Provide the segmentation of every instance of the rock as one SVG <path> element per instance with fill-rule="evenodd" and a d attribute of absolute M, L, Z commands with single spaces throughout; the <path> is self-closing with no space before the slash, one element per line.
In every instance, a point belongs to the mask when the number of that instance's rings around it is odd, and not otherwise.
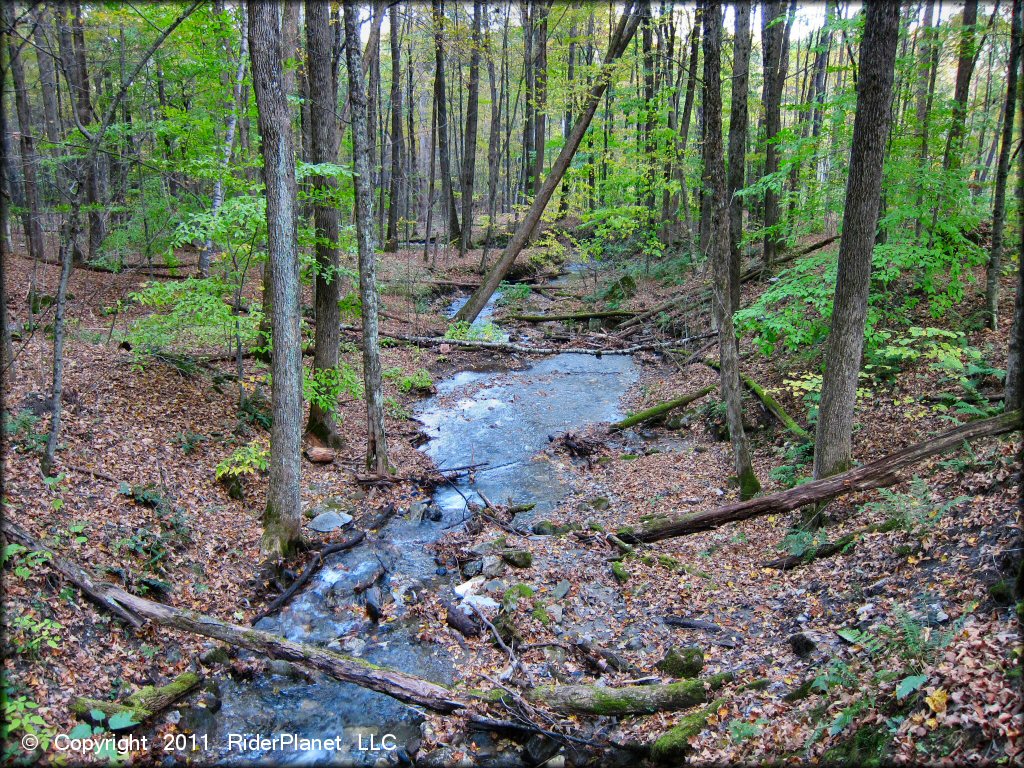
<path fill-rule="evenodd" d="M 472 595 L 478 594 L 482 588 L 485 581 L 484 576 L 476 576 L 461 584 L 453 588 L 455 593 L 464 599 Z"/>
<path fill-rule="evenodd" d="M 624 646 L 625 650 L 634 651 L 638 651 L 644 648 L 644 644 L 642 639 L 639 635 L 631 636 Z"/>
<path fill-rule="evenodd" d="M 333 531 L 350 524 L 354 518 L 346 513 L 333 511 L 327 511 L 318 515 L 310 522 L 309 527 L 315 531 L 325 533 Z"/>
<path fill-rule="evenodd" d="M 201 654 L 199 658 L 200 662 L 203 666 L 210 667 L 217 665 L 228 663 L 229 659 L 227 649 L 223 646 L 216 646 Z"/>
<path fill-rule="evenodd" d="M 557 623 L 561 623 L 563 619 L 563 608 L 559 605 L 551 605 L 546 608 L 548 614 L 553 621 Z"/>
<path fill-rule="evenodd" d="M 610 505 L 610 501 L 607 497 L 599 496 L 600 497 L 595 497 L 589 500 L 589 505 L 595 510 L 600 511 L 607 510 Z"/>
<path fill-rule="evenodd" d="M 533 524 L 532 531 L 535 535 L 544 536 L 548 536 L 556 534 L 556 527 L 551 521 L 543 520 Z"/>
<path fill-rule="evenodd" d="M 553 598 L 557 600 L 563 599 L 567 595 L 570 590 L 571 586 L 569 581 L 563 579 L 557 583 L 552 593 Z"/>
<path fill-rule="evenodd" d="M 560 749 L 559 743 L 541 734 L 536 734 L 527 741 L 524 752 L 528 763 L 531 765 L 541 765 L 546 763 L 558 753 Z"/>
<path fill-rule="evenodd" d="M 533 558 L 532 553 L 527 550 L 521 549 L 506 549 L 501 552 L 501 558 L 510 565 L 516 568 L 528 568 L 532 566 L 533 562 Z"/>
<path fill-rule="evenodd" d="M 499 577 L 504 574 L 506 567 L 501 557 L 493 555 L 488 555 L 483 558 L 482 565 L 482 575 L 486 578 L 491 579 Z"/>
<path fill-rule="evenodd" d="M 462 572 L 465 577 L 469 578 L 481 575 L 483 564 L 482 560 L 474 560 L 469 562 L 468 562 L 462 566 Z"/>
<path fill-rule="evenodd" d="M 306 457 L 313 463 L 324 464 L 332 463 L 335 459 L 335 451 L 327 447 L 313 446 L 309 446 L 305 452 Z"/>
<path fill-rule="evenodd" d="M 415 502 L 410 505 L 408 516 L 409 521 L 415 523 L 421 522 L 427 509 L 427 504 L 423 502 Z"/>
<path fill-rule="evenodd" d="M 283 660 L 274 659 L 267 662 L 267 669 L 271 674 L 291 679 L 299 680 L 304 678 L 308 675 L 293 664 Z"/>
<path fill-rule="evenodd" d="M 808 656 L 816 649 L 818 643 L 804 632 L 799 632 L 789 636 L 788 641 L 794 652 L 801 658 Z"/>
<path fill-rule="evenodd" d="M 443 511 L 437 504 L 430 504 L 427 508 L 424 514 L 425 519 L 431 522 L 440 522 L 443 518 Z"/>
<path fill-rule="evenodd" d="M 703 650 L 696 646 L 677 647 L 673 646 L 668 650 L 663 658 L 657 665 L 658 669 L 673 677 L 687 679 L 698 677 L 704 666 Z"/>

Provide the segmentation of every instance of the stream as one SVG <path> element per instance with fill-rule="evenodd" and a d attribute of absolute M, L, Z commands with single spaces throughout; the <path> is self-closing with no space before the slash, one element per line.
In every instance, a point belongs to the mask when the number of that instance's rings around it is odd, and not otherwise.
<path fill-rule="evenodd" d="M 564 354 L 543 358 L 521 371 L 462 371 L 439 383 L 436 394 L 423 402 L 414 414 L 430 439 L 422 449 L 440 469 L 486 463 L 468 476 L 438 487 L 429 501 L 414 502 L 399 511 L 383 529 L 353 549 L 331 556 L 306 589 L 277 614 L 263 619 L 255 626 L 297 641 L 317 644 L 448 685 L 458 677 L 454 659 L 436 643 L 419 641 L 419 621 L 408 613 L 424 592 L 448 592 L 461 581 L 460 574 L 439 568 L 428 546 L 469 517 L 468 501 L 535 503 L 530 518 L 551 511 L 572 489 L 572 481 L 544 456 L 536 456 L 555 435 L 621 417 L 620 400 L 639 375 L 631 357 Z M 312 677 L 285 662 L 270 662 L 269 673 L 248 680 L 226 679 L 219 686 L 220 710 L 187 715 L 189 730 L 206 735 L 216 761 L 303 764 L 372 765 L 382 758 L 390 764 L 406 764 L 420 736 L 421 713 L 389 697 L 321 676 Z M 289 735 L 311 738 L 338 738 L 344 749 L 228 751 L 230 734 Z M 387 621 L 373 623 L 352 588 L 382 567 L 388 572 L 381 583 Z M 359 749 L 382 739 L 392 733 L 397 750 L 383 751 Z M 515 525 L 530 521 L 520 514 Z M 491 302 L 482 320 L 490 317 Z M 458 311 L 458 300 L 448 310 Z"/>

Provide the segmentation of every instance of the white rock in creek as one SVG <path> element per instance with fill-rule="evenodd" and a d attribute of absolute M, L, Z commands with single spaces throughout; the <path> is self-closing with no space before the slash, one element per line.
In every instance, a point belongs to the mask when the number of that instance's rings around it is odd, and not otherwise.
<path fill-rule="evenodd" d="M 333 531 L 343 527 L 347 525 L 353 521 L 353 517 L 343 512 L 328 511 L 318 515 L 310 522 L 309 527 L 318 532 L 325 533 Z"/>

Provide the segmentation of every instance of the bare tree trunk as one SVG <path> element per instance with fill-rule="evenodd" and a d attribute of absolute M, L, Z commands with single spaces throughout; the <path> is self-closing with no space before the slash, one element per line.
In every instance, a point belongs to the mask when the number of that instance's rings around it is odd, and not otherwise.
<path fill-rule="evenodd" d="M 816 434 L 814 477 L 820 479 L 849 469 L 852 461 L 852 428 L 858 376 L 861 364 L 870 281 L 871 257 L 874 245 L 881 187 L 883 161 L 891 114 L 891 100 L 899 23 L 899 5 L 882 2 L 867 3 L 864 38 L 861 46 L 856 111 L 846 193 L 845 211 L 831 327 L 825 350 L 825 368 Z"/>
<path fill-rule="evenodd" d="M 299 262 L 297 248 L 297 191 L 295 171 L 295 149 L 283 62 L 281 3 L 249 0 L 249 29 L 252 76 L 259 118 L 267 203 L 268 249 L 272 307 L 272 404 L 273 416 L 267 506 L 263 517 L 264 531 L 260 549 L 269 558 L 282 558 L 290 555 L 301 542 L 300 450 L 301 446 L 302 381 Z"/>
<path fill-rule="evenodd" d="M 23 220 L 29 255 L 33 260 L 40 261 L 44 260 L 44 244 L 37 179 L 37 159 L 33 134 L 32 120 L 21 52 L 25 47 L 20 48 L 12 34 L 8 42 L 8 63 L 11 73 L 19 126 L 21 163 L 25 205 Z M 4 6 L 4 21 L 8 29 L 13 33 L 15 26 L 14 4 L 8 4 Z"/>
<path fill-rule="evenodd" d="M 916 124 L 920 143 L 919 164 L 923 172 L 928 163 L 930 115 L 934 93 L 939 56 L 941 47 L 933 24 L 934 12 L 934 0 L 926 0 L 925 4 L 924 19 L 920 33 L 920 40 L 918 48 L 918 75 L 916 99 Z M 915 223 L 915 238 L 921 238 L 925 217 L 923 209 L 924 197 L 924 188 L 920 187 L 917 196 L 917 213 Z"/>
<path fill-rule="evenodd" d="M 224 200 L 224 177 L 228 172 L 240 113 L 242 109 L 241 100 L 248 53 L 248 27 L 245 6 L 242 6 L 242 13 L 238 62 L 230 105 L 225 103 L 225 134 L 220 162 L 220 172 L 215 182 L 211 210 L 215 218 Z M 209 236 L 200 252 L 198 268 L 201 277 L 207 277 L 209 273 L 212 253 L 215 245 Z"/>
<path fill-rule="evenodd" d="M 533 67 L 534 83 L 534 134 L 533 145 L 534 151 L 532 181 L 532 193 L 535 197 L 540 189 L 545 163 L 545 151 L 547 128 L 546 110 L 547 106 L 547 84 L 548 72 L 547 53 L 548 17 L 550 10 L 550 0 L 534 0 L 534 16 L 533 21 L 534 39 L 534 63 Z"/>
<path fill-rule="evenodd" d="M 788 62 L 787 49 L 789 24 L 783 23 L 786 5 L 784 1 L 775 0 L 765 3 L 762 9 L 762 37 L 764 49 L 764 80 L 763 99 L 765 114 L 765 176 L 773 175 L 779 171 L 779 160 L 778 135 L 781 129 L 781 103 Z M 763 247 L 763 260 L 767 271 L 771 270 L 782 246 L 782 239 L 776 229 L 780 218 L 779 194 L 769 187 L 764 193 L 764 225 L 766 232 Z"/>
<path fill-rule="evenodd" d="M 507 52 L 508 38 L 508 19 L 510 8 L 510 3 L 506 5 L 502 39 L 502 67 L 500 75 L 496 76 L 493 53 L 490 44 L 490 23 L 486 33 L 488 57 L 487 61 L 491 102 L 491 117 L 488 147 L 488 198 L 487 217 L 488 223 L 480 266 L 481 273 L 486 269 L 486 261 L 492 238 L 497 206 L 498 184 L 500 172 L 501 148 L 501 132 L 502 110 L 505 82 L 504 58 Z"/>
<path fill-rule="evenodd" d="M 462 227 L 459 248 L 460 256 L 464 256 L 467 250 L 472 247 L 473 203 L 477 135 L 478 131 L 480 64 L 481 30 L 481 18 L 484 11 L 481 0 L 475 0 L 473 5 L 472 38 L 471 45 L 465 135 L 461 179 L 462 201 Z"/>
<path fill-rule="evenodd" d="M 447 215 L 450 242 L 458 241 L 461 237 L 457 210 L 452 183 L 448 116 L 446 99 L 447 93 L 445 78 L 444 42 L 443 34 L 444 14 L 442 0 L 433 0 L 433 11 L 435 50 L 435 71 L 434 94 L 437 119 L 437 132 L 443 204 Z"/>
<path fill-rule="evenodd" d="M 1010 169 L 1009 165 L 1014 126 L 1018 85 L 1018 72 L 1021 58 L 1022 38 L 1022 0 L 1014 0 L 1012 7 L 1011 40 L 1007 70 L 1007 81 L 1001 141 L 994 190 L 992 239 L 986 280 L 986 304 L 990 329 L 996 330 L 998 326 L 999 280 L 1002 267 L 1002 255 L 1005 221 L 1006 188 Z"/>
<path fill-rule="evenodd" d="M 398 247 L 398 223 L 401 204 L 401 194 L 405 179 L 405 169 L 403 168 L 404 148 L 402 118 L 403 114 L 401 80 L 401 50 L 397 9 L 394 4 L 389 9 L 391 61 L 392 72 L 390 93 L 391 97 L 391 159 L 388 214 L 384 250 L 388 252 L 396 252 Z"/>
<path fill-rule="evenodd" d="M 735 27 L 733 61 L 732 94 L 728 156 L 729 248 L 730 314 L 738 311 L 740 303 L 740 276 L 741 254 L 740 246 L 743 233 L 743 200 L 736 193 L 745 186 L 745 165 L 748 123 L 748 90 L 751 41 L 750 26 L 750 6 L 744 2 L 734 5 Z"/>
<path fill-rule="evenodd" d="M 457 320 L 472 322 L 480 312 L 524 247 L 540 218 L 555 189 L 565 173 L 590 123 L 608 84 L 613 66 L 626 48 L 640 21 L 640 13 L 632 2 L 625 7 L 617 28 L 611 39 L 602 70 L 590 92 L 585 109 L 559 154 L 525 218 L 520 224 L 501 257 L 484 277 L 482 284 L 471 296 L 467 303 L 456 315 Z"/>
<path fill-rule="evenodd" d="M 384 476 L 389 470 L 384 423 L 381 368 L 379 359 L 378 300 L 375 278 L 375 257 L 372 226 L 372 189 L 369 183 L 369 147 L 367 138 L 366 105 L 361 58 L 359 53 L 358 6 L 351 0 L 344 0 L 344 15 L 346 46 L 346 59 L 349 71 L 349 99 L 351 103 L 356 203 L 356 221 L 359 255 L 360 289 L 362 305 L 363 358 L 365 394 L 367 406 L 367 428 L 368 438 L 366 460 L 367 470 Z"/>
<path fill-rule="evenodd" d="M 962 150 L 970 85 L 976 60 L 976 29 L 978 4 L 977 0 L 965 0 L 963 13 L 959 49 L 959 55 L 954 93 L 953 112 L 944 155 L 943 168 L 947 171 L 960 169 L 962 159 Z"/>
<path fill-rule="evenodd" d="M 60 141 L 62 131 L 58 101 L 58 81 L 55 64 L 55 58 L 46 32 L 51 29 L 50 10 L 41 4 L 32 9 L 33 29 L 33 39 L 40 81 L 40 92 L 43 108 L 45 134 L 49 142 L 55 144 Z"/>
<path fill-rule="evenodd" d="M 41 463 L 41 471 L 45 477 L 53 474 L 55 455 L 58 443 L 61 424 L 63 383 L 63 355 L 65 339 L 67 291 L 77 245 L 78 229 L 78 198 L 76 194 L 72 204 L 72 210 L 62 226 L 60 246 L 60 256 L 61 270 L 56 300 L 56 309 L 54 325 L 53 371 L 50 407 L 51 411 L 51 421 L 48 436 Z"/>
<path fill-rule="evenodd" d="M 1010 330 L 1004 406 L 1006 410 L 1024 410 L 1024 266 L 1019 266 L 1018 272 L 1012 324 Z M 1018 162 L 1017 199 L 1018 221 L 1018 233 L 1024 233 L 1024 162 Z M 1024 99 L 1018 99 L 1021 124 L 1024 125 Z M 1021 65 L 1024 70 L 1024 51 L 1022 51 Z"/>
<path fill-rule="evenodd" d="M 742 421 L 742 395 L 739 372 L 739 360 L 732 317 L 733 313 L 730 261 L 730 214 L 727 196 L 722 139 L 721 48 L 723 18 L 721 2 L 709 1 L 705 3 L 703 19 L 704 85 L 703 100 L 705 121 L 704 140 L 704 154 L 710 201 L 710 241 L 715 280 L 712 302 L 718 333 L 721 368 L 720 382 L 722 399 L 725 403 L 734 463 L 741 499 L 749 499 L 761 489 L 753 469 Z"/>
<path fill-rule="evenodd" d="M 9 391 L 6 385 L 7 377 L 15 374 L 14 358 L 10 324 L 6 295 L 6 271 L 9 261 L 10 243 L 7 230 L 9 218 L 8 207 L 8 197 L 7 158 L 0 162 L 0 387 L 5 392 Z M 0 93 L 0 137 L 7 136 L 7 116 L 6 101 Z M 0 61 L 7 46 L 8 28 L 4 24 L 0 30 Z"/>
<path fill-rule="evenodd" d="M 310 144 L 308 157 L 313 164 L 338 163 L 339 145 L 335 115 L 338 87 L 332 60 L 334 40 L 330 24 L 330 6 L 317 0 L 306 0 L 307 70 L 307 86 L 309 97 Z M 339 270 L 339 210 L 329 202 L 315 205 L 313 211 L 316 234 L 315 346 L 313 365 L 313 376 L 326 371 L 337 371 L 339 356 L 341 276 Z M 333 448 L 344 443 L 334 420 L 333 408 L 323 408 L 316 403 L 311 403 L 307 429 Z M 314 177 L 311 184 L 321 193 L 328 194 L 338 186 L 334 177 Z"/>

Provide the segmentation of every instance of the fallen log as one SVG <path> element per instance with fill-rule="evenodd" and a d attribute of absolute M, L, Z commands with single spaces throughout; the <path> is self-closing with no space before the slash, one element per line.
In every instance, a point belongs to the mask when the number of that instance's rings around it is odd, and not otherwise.
<path fill-rule="evenodd" d="M 618 430 L 626 429 L 646 421 L 662 416 L 670 411 L 687 405 L 707 395 L 716 389 L 716 385 L 709 385 L 701 390 L 667 401 L 637 413 L 613 424 L 612 428 Z"/>
<path fill-rule="evenodd" d="M 252 619 L 251 624 L 255 625 L 260 620 L 274 613 L 284 606 L 310 579 L 314 573 L 324 566 L 326 556 L 349 549 L 362 541 L 365 537 L 365 532 L 357 531 L 344 540 L 324 547 L 298 578 L 263 611 Z"/>
<path fill-rule="evenodd" d="M 615 688 L 593 685 L 542 686 L 532 689 L 525 694 L 525 698 L 532 703 L 543 705 L 562 714 L 616 716 L 650 714 L 661 711 L 680 710 L 707 702 L 707 692 L 718 688 L 733 680 L 733 674 L 728 672 L 700 678 L 659 685 L 638 685 Z"/>
<path fill-rule="evenodd" d="M 741 374 L 741 378 L 745 386 L 761 401 L 764 406 L 776 419 L 785 428 L 801 440 L 808 442 L 812 441 L 812 435 L 803 428 L 786 411 L 778 401 L 774 398 L 750 376 L 746 374 Z M 705 359 L 705 364 L 718 372 L 720 363 L 712 359 Z"/>
<path fill-rule="evenodd" d="M 653 742 L 650 746 L 650 755 L 653 760 L 662 763 L 673 763 L 681 765 L 690 749 L 689 741 L 700 733 L 706 726 L 708 719 L 727 703 L 727 698 L 719 698 L 697 711 L 682 718 L 676 725 Z"/>
<path fill-rule="evenodd" d="M 892 485 L 899 481 L 898 471 L 969 441 L 1016 431 L 1022 429 L 1022 412 L 1018 410 L 992 417 L 967 423 L 923 442 L 836 475 L 807 483 L 788 490 L 741 502 L 737 502 L 677 519 L 661 520 L 639 530 L 625 528 L 618 531 L 618 536 L 628 543 L 651 542 L 713 529 L 726 524 L 762 515 L 788 512 L 809 504 L 823 502 L 851 492 L 868 490 Z"/>
<path fill-rule="evenodd" d="M 802 554 L 783 557 L 765 563 L 762 567 L 775 569 L 786 570 L 810 563 L 816 560 L 838 554 L 846 554 L 854 548 L 859 540 L 865 535 L 873 533 L 889 532 L 899 527 L 899 522 L 895 520 L 889 520 L 885 522 L 867 526 L 845 535 L 835 541 L 813 548 Z"/>
<path fill-rule="evenodd" d="M 509 320 L 533 323 L 538 323 L 560 321 L 568 321 L 622 317 L 634 317 L 636 312 L 625 310 L 607 310 L 602 311 L 545 315 L 531 315 L 525 314 L 509 315 Z"/>
<path fill-rule="evenodd" d="M 622 348 L 574 348 L 534 347 L 511 342 L 502 342 L 478 340 L 461 340 L 442 337 L 428 337 L 400 334 L 392 334 L 380 333 L 382 337 L 406 342 L 419 346 L 435 346 L 446 345 L 462 349 L 513 352 L 535 355 L 586 354 L 598 356 L 607 355 L 627 355 L 642 351 L 650 351 L 683 346 L 688 343 L 713 337 L 716 332 L 681 339 L 639 344 Z M 359 331 L 353 327 L 342 326 L 342 331 Z"/>
<path fill-rule="evenodd" d="M 92 597 L 104 607 L 122 616 L 129 616 L 134 626 L 140 626 L 147 620 L 162 626 L 208 637 L 273 658 L 292 662 L 306 668 L 318 670 L 341 682 L 348 682 L 392 697 L 403 702 L 446 713 L 467 707 L 467 703 L 456 698 L 448 688 L 424 679 L 326 649 L 291 641 L 271 633 L 226 622 L 211 616 L 158 603 L 135 595 L 107 582 L 93 581 L 80 567 L 51 553 L 50 565 L 82 589 L 88 585 Z M 1 530 L 11 539 L 36 550 L 49 551 L 16 525 L 4 519 Z"/>
<path fill-rule="evenodd" d="M 129 714 L 137 725 L 162 711 L 191 691 L 199 685 L 200 679 L 196 673 L 184 672 L 166 685 L 160 687 L 146 686 L 133 693 L 123 702 L 108 701 L 78 696 L 71 704 L 71 712 L 81 718 L 96 722 L 91 713 L 95 711 L 103 712 L 106 720 L 117 714 Z"/>
<path fill-rule="evenodd" d="M 94 581 L 90 574 L 76 564 L 59 557 L 49 548 L 37 541 L 25 531 L 8 520 L 1 520 L 0 528 L 7 540 L 20 544 L 32 550 L 46 553 L 49 557 L 49 564 L 71 582 L 77 586 L 88 599 L 120 618 L 133 627 L 138 628 L 143 625 L 144 620 L 109 597 L 106 590 L 110 585 L 105 582 Z"/>

